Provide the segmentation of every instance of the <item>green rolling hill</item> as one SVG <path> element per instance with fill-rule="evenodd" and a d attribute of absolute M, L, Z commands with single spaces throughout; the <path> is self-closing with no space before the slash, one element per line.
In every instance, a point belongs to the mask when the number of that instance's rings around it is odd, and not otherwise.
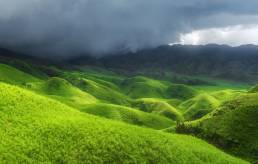
<path fill-rule="evenodd" d="M 116 120 L 122 121 L 131 124 L 135 124 L 135 125 L 147 127 L 155 129 L 162 129 L 167 128 L 175 124 L 176 123 L 172 120 L 168 118 L 154 114 L 147 113 L 142 111 L 127 107 L 117 105 L 109 104 L 103 104 L 97 103 L 99 104 L 92 104 L 80 110 L 83 112 L 89 113 L 95 115 L 111 119 Z"/>
<path fill-rule="evenodd" d="M 147 129 L 99 118 L 88 114 L 82 113 L 59 102 L 36 94 L 21 88 L 1 83 L 0 84 L 0 119 L 0 134 L 1 138 L 0 143 L 0 160 L 5 163 L 41 163 L 45 162 L 58 163 L 82 163 L 86 162 L 107 163 L 157 163 L 233 163 L 248 163 L 240 159 L 235 158 L 223 152 L 201 140 L 194 137 L 174 134 L 168 134 L 153 130 Z"/>
<path fill-rule="evenodd" d="M 130 75 L 108 71 L 103 68 L 55 65 L 49 66 L 32 64 L 23 62 L 27 69 L 20 69 L 20 66 L 0 64 L 0 161 L 7 163 L 90 163 L 193 163 L 249 163 L 243 160 L 256 161 L 255 153 L 257 149 L 257 125 L 256 117 L 257 113 L 257 96 L 255 87 L 248 91 L 246 84 L 222 81 L 209 79 L 209 83 L 194 85 L 179 84 L 167 79 L 157 79 L 142 75 Z M 187 135 L 175 134 L 178 133 L 192 134 L 201 139 Z M 231 153 L 237 157 L 224 153 L 223 151 Z"/>
<path fill-rule="evenodd" d="M 253 87 L 248 91 L 251 93 L 257 93 L 258 91 L 258 85 L 257 85 Z"/>
<path fill-rule="evenodd" d="M 177 121 L 181 121 L 183 120 L 183 116 L 182 115 L 177 109 L 166 102 L 164 101 L 153 98 L 142 98 L 144 99 L 139 99 L 134 102 L 133 105 L 135 107 L 145 112 L 158 114 L 159 115 L 164 116 L 173 120 Z"/>
<path fill-rule="evenodd" d="M 168 84 L 165 82 L 160 81 L 151 79 L 146 77 L 140 76 L 137 76 L 130 78 L 123 80 L 125 81 L 121 84 L 124 86 L 125 94 L 128 95 L 133 98 L 168 98 L 167 89 L 168 88 Z"/>
<path fill-rule="evenodd" d="M 81 108 L 86 105 L 88 104 L 95 103 L 98 101 L 95 97 L 86 92 L 84 92 L 79 89 L 71 84 L 67 81 L 61 78 L 55 77 L 53 77 L 43 82 L 31 83 L 27 83 L 26 87 L 37 92 L 37 93 L 42 94 L 47 96 L 58 100 L 64 103 L 72 106 L 76 108 Z"/>
<path fill-rule="evenodd" d="M 213 97 L 208 94 L 201 94 L 184 102 L 180 104 L 179 109 L 181 109 L 183 112 L 184 117 L 188 120 L 194 120 L 200 118 L 209 113 L 219 106 L 220 104 L 220 103 L 217 99 Z"/>
<path fill-rule="evenodd" d="M 91 78 L 89 79 L 85 78 L 81 78 L 81 76 L 73 76 L 73 78 L 68 78 L 69 81 L 76 86 L 82 90 L 92 95 L 98 99 L 103 101 L 107 103 L 112 103 L 122 105 L 127 105 L 131 102 L 130 98 L 121 92 L 116 85 L 111 83 L 111 85 L 110 86 L 110 82 L 107 82 L 101 79 L 94 77 L 96 78 Z M 101 82 L 101 83 L 99 82 L 100 80 Z"/>
<path fill-rule="evenodd" d="M 19 70 L 11 66 L 4 64 L 0 64 L 0 81 L 12 84 L 19 85 L 24 85 L 29 82 L 36 82 L 40 81 L 39 79 L 29 74 Z"/>
<path fill-rule="evenodd" d="M 184 100 L 189 99 L 197 95 L 198 93 L 198 91 L 197 91 L 191 87 L 187 86 L 188 85 L 178 84 L 173 84 L 169 86 L 168 91 L 167 91 L 171 99 L 172 98 L 178 99 L 182 99 Z"/>
<path fill-rule="evenodd" d="M 198 120 L 184 123 L 177 127 L 177 131 L 183 133 L 190 133 L 205 139 L 216 145 L 233 153 L 234 154 L 246 157 L 248 159 L 252 159 L 258 163 L 257 153 L 258 147 L 258 103 L 258 93 L 250 93 L 248 94 L 244 94 L 232 100 L 225 103 L 221 106 L 208 115 Z"/>

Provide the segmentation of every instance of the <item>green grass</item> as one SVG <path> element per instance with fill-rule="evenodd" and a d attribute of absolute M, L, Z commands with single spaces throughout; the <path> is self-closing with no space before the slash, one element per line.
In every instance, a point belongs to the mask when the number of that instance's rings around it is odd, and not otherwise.
<path fill-rule="evenodd" d="M 225 89 L 225 90 L 216 91 L 209 94 L 221 102 L 225 102 L 235 98 L 238 96 L 239 96 L 245 92 L 243 91 L 229 89 Z"/>
<path fill-rule="evenodd" d="M 128 95 L 133 98 L 167 98 L 169 97 L 167 93 L 168 85 L 168 83 L 156 80 L 151 79 L 146 77 L 140 76 L 136 76 L 134 77 L 123 80 L 125 81 L 122 84 L 122 88 L 123 86 L 126 95 Z"/>
<path fill-rule="evenodd" d="M 177 108 L 183 101 L 184 100 L 174 99 L 161 99 L 166 102 L 172 106 L 176 107 Z"/>
<path fill-rule="evenodd" d="M 182 99 L 184 100 L 189 99 L 197 95 L 198 93 L 198 91 L 189 86 L 188 86 L 181 84 L 173 84 L 169 86 L 168 91 L 167 91 L 171 99 L 172 98 L 178 99 Z"/>
<path fill-rule="evenodd" d="M 251 88 L 248 92 L 251 93 L 257 93 L 258 91 L 258 85 L 255 85 L 255 86 Z"/>
<path fill-rule="evenodd" d="M 147 127 L 155 129 L 162 129 L 167 128 L 173 125 L 175 125 L 175 122 L 165 117 L 160 116 L 155 114 L 152 114 L 144 112 L 131 108 L 117 105 L 109 104 L 104 104 L 96 103 L 98 104 L 93 104 L 89 105 L 82 109 L 80 110 L 83 112 L 89 113 L 95 115 L 107 118 L 114 120 L 122 121 L 127 123 L 145 127 Z"/>
<path fill-rule="evenodd" d="M 44 82 L 31 83 L 27 84 L 27 88 L 35 91 L 38 93 L 49 96 L 50 97 L 58 100 L 64 103 L 72 106 L 77 108 L 81 108 L 91 103 L 95 103 L 99 101 L 95 97 L 85 92 L 84 92 L 79 89 L 75 87 L 67 81 L 61 78 L 55 77 L 53 77 Z"/>
<path fill-rule="evenodd" d="M 173 120 L 178 121 L 182 121 L 183 119 L 183 117 L 181 113 L 174 107 L 169 104 L 163 100 L 163 101 L 158 99 L 152 98 L 143 98 L 136 100 L 133 104 L 133 106 L 145 112 L 157 114 L 163 116 L 164 116 Z"/>
<path fill-rule="evenodd" d="M 112 72 L 107 71 L 99 68 L 96 70 L 96 68 L 94 69 L 89 68 L 85 69 L 82 69 L 82 71 L 78 70 L 79 71 L 64 71 L 62 74 L 63 77 L 68 79 L 79 78 L 83 78 L 95 81 L 103 85 L 109 84 L 107 85 L 114 87 L 111 89 L 117 88 L 117 85 L 120 85 L 123 81 L 125 77 L 115 74 Z"/>
<path fill-rule="evenodd" d="M 236 90 L 245 90 L 249 88 L 250 86 L 250 85 L 243 83 L 241 83 L 229 81 L 214 79 L 210 79 L 207 81 L 211 81 L 210 82 L 215 84 L 211 85 L 197 85 L 193 86 L 193 88 L 199 91 L 207 92 L 211 92 L 223 90 L 229 90 L 227 89 Z"/>
<path fill-rule="evenodd" d="M 12 84 L 19 85 L 24 85 L 29 82 L 35 82 L 42 81 L 29 74 L 23 72 L 15 68 L 4 64 L 0 64 L 0 81 Z"/>
<path fill-rule="evenodd" d="M 41 71 L 35 66 L 31 64 L 29 64 L 23 61 L 24 60 L 15 59 L 11 60 L 9 59 L 5 59 L 7 60 L 3 63 L 9 63 L 7 64 L 19 70 L 31 75 L 40 79 L 46 79 L 47 77 L 47 75 Z M 1 61 L 1 57 L 0 59 Z"/>
<path fill-rule="evenodd" d="M 250 160 L 258 161 L 257 155 L 258 145 L 258 100 L 258 93 L 250 93 L 248 94 L 244 94 L 232 100 L 225 103 L 219 108 L 214 111 L 210 114 L 198 120 L 191 122 L 185 124 L 186 127 L 181 128 L 187 133 L 192 133 L 196 135 L 206 139 L 211 142 L 237 155 L 242 156 Z"/>
<path fill-rule="evenodd" d="M 223 152 L 201 140 L 190 136 L 169 134 L 149 129 L 132 126 L 122 123 L 111 121 L 80 112 L 57 101 L 50 99 L 11 85 L 0 83 L 0 158 L 3 163 L 215 163 L 225 164 L 228 163 L 248 163 L 244 161 L 231 156 Z"/>
<path fill-rule="evenodd" d="M 79 88 L 83 91 L 88 93 L 92 95 L 103 102 L 116 104 L 129 106 L 131 100 L 127 95 L 123 94 L 119 87 L 114 83 L 107 81 L 104 80 L 100 78 L 94 77 L 92 75 L 86 76 L 85 74 L 75 73 L 74 72 L 69 74 L 67 71 L 63 77 L 65 78 L 69 81 L 74 85 Z"/>
<path fill-rule="evenodd" d="M 197 96 L 182 103 L 178 108 L 181 109 L 184 114 L 185 119 L 190 120 L 194 120 L 200 118 L 209 113 L 219 106 L 220 105 L 220 101 L 213 97 L 208 94 L 201 94 Z"/>
<path fill-rule="evenodd" d="M 167 81 L 162 81 L 156 80 L 141 76 L 136 76 L 134 77 L 125 79 L 121 86 L 124 88 L 125 94 L 130 96 L 132 98 L 151 98 L 168 99 L 172 99 L 185 100 L 193 97 L 197 95 L 198 91 L 189 86 L 181 84 L 173 84 Z"/>
<path fill-rule="evenodd" d="M 58 68 L 51 68 L 37 69 L 23 62 L 19 67 L 13 67 L 0 63 L 0 81 L 22 87 L 22 88 L 0 83 L 0 161 L 7 163 L 36 163 L 44 161 L 54 163 L 83 163 L 91 161 L 98 163 L 111 163 L 115 162 L 124 163 L 240 163 L 244 162 L 234 158 L 202 141 L 189 136 L 166 134 L 167 132 L 174 133 L 179 132 L 181 128 L 184 133 L 189 133 L 205 139 L 229 152 L 254 162 L 257 149 L 257 113 L 257 86 L 246 92 L 248 85 L 225 81 L 209 79 L 208 81 L 193 80 L 194 86 L 174 84 L 168 81 L 163 81 L 141 76 L 127 77 L 97 68 L 86 68 L 69 71 L 64 71 Z M 56 77 L 46 78 L 46 74 L 58 76 Z M 181 123 L 185 120 L 197 120 L 189 122 Z M 24 68 L 22 72 L 15 68 Z M 175 122 L 182 122 L 177 126 Z M 25 70 L 33 75 L 23 72 Z"/>

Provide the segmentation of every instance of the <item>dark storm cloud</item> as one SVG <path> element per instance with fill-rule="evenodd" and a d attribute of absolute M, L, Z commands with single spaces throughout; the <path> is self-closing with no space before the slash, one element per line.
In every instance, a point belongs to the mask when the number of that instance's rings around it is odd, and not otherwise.
<path fill-rule="evenodd" d="M 86 53 L 101 55 L 125 49 L 133 50 L 150 47 L 177 41 L 179 33 L 189 32 L 194 29 L 199 29 L 213 27 L 220 27 L 241 24 L 255 24 L 258 20 L 258 10 L 256 9 L 258 5 L 258 1 L 254 0 L 245 1 L 241 0 L 182 0 L 178 1 L 174 0 L 21 0 L 0 0 L 0 46 L 20 50 L 28 53 L 45 56 L 68 57 L 75 55 Z"/>

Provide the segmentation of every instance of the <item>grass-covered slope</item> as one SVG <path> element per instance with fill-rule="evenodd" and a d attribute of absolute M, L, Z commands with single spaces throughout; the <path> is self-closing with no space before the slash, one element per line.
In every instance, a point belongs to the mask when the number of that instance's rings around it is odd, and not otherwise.
<path fill-rule="evenodd" d="M 80 108 L 88 104 L 92 103 L 96 103 L 98 100 L 93 96 L 87 93 L 82 91 L 79 89 L 75 87 L 67 81 L 61 78 L 55 77 L 53 77 L 44 82 L 32 83 L 27 84 L 27 88 L 37 91 L 38 93 L 46 95 L 50 97 L 58 100 L 64 103 L 72 106 L 78 108 Z"/>
<path fill-rule="evenodd" d="M 233 100 L 227 102 L 217 109 L 210 114 L 199 120 L 187 123 L 178 127 L 178 132 L 191 133 L 206 139 L 215 144 L 238 155 L 243 156 L 258 161 L 258 98 L 258 93 L 251 93 L 244 95 L 240 96 Z"/>
<path fill-rule="evenodd" d="M 63 71 L 62 75 L 63 77 L 72 81 L 79 78 L 82 79 L 86 79 L 91 80 L 102 85 L 115 90 L 120 90 L 118 86 L 119 85 L 121 84 L 124 79 L 124 77 L 109 71 L 105 70 L 106 69 L 94 68 L 95 69 L 88 67 L 90 68 L 86 68 L 80 69 L 76 71 Z"/>
<path fill-rule="evenodd" d="M 168 89 L 168 93 L 171 98 L 182 99 L 189 99 L 197 95 L 199 93 L 196 90 L 191 87 L 181 84 L 171 84 Z"/>
<path fill-rule="evenodd" d="M 84 108 L 80 110 L 84 112 L 115 120 L 122 121 L 127 123 L 145 127 L 147 127 L 155 129 L 162 129 L 175 125 L 175 122 L 165 117 L 140 111 L 135 109 L 123 106 L 116 105 L 110 104 L 102 104 L 99 103 L 95 104 L 88 105 Z"/>
<path fill-rule="evenodd" d="M 125 79 L 122 84 L 123 89 L 124 88 L 126 95 L 128 95 L 133 98 L 167 98 L 182 99 L 184 100 L 193 97 L 199 93 L 194 89 L 189 86 L 181 84 L 173 84 L 168 81 L 164 81 L 156 80 L 142 76 L 136 76 L 134 77 Z"/>
<path fill-rule="evenodd" d="M 122 83 L 122 87 L 124 88 L 126 95 L 128 95 L 133 98 L 168 98 L 167 90 L 168 86 L 169 85 L 164 82 L 160 82 L 162 81 L 155 80 L 141 76 L 136 76 L 134 77 L 123 80 L 125 81 Z"/>
<path fill-rule="evenodd" d="M 258 85 L 256 85 L 250 89 L 249 92 L 250 93 L 257 93 L 258 91 Z"/>
<path fill-rule="evenodd" d="M 189 136 L 168 134 L 148 129 L 127 125 L 123 123 L 115 122 L 82 113 L 58 102 L 22 89 L 1 83 L 0 84 L 0 159 L 4 163 L 100 163 L 195 163 L 218 163 L 222 164 L 231 163 L 247 163 L 242 160 L 230 156 L 201 140 Z"/>
<path fill-rule="evenodd" d="M 114 84 L 111 86 L 110 82 L 107 82 L 104 84 L 104 81 L 99 79 L 89 80 L 91 79 L 82 78 L 79 76 L 72 76 L 74 77 L 68 79 L 75 85 L 75 86 L 88 93 L 92 95 L 98 99 L 103 101 L 104 102 L 117 104 L 124 105 L 128 105 L 130 102 L 130 98 L 125 95 L 114 86 Z M 98 82 L 101 81 L 102 81 L 102 83 Z M 105 84 L 109 83 L 106 86 Z"/>
<path fill-rule="evenodd" d="M 194 120 L 200 118 L 209 113 L 213 110 L 220 105 L 220 102 L 216 99 L 208 94 L 201 94 L 197 96 L 182 103 L 179 107 L 184 113 L 184 117 L 188 120 Z"/>
<path fill-rule="evenodd" d="M 35 82 L 40 81 L 40 80 L 36 78 L 29 74 L 23 72 L 15 68 L 8 65 L 2 64 L 0 62 L 0 81 L 12 84 L 20 85 L 24 85 L 28 82 Z"/>
<path fill-rule="evenodd" d="M 183 116 L 182 115 L 177 109 L 166 102 L 158 99 L 152 98 L 144 98 L 136 100 L 133 104 L 133 106 L 145 112 L 152 113 L 164 116 L 173 120 L 177 121 L 181 121 L 183 120 Z"/>
<path fill-rule="evenodd" d="M 229 101 L 230 100 L 235 98 L 245 92 L 241 91 L 242 90 L 236 90 L 226 89 L 224 90 L 216 91 L 211 93 L 211 97 L 212 96 L 221 102 Z"/>

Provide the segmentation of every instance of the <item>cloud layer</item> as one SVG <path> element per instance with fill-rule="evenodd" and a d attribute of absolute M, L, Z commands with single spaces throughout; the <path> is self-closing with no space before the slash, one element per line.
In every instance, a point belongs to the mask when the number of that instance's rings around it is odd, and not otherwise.
<path fill-rule="evenodd" d="M 258 45 L 258 25 L 239 25 L 235 26 L 231 26 L 224 28 L 214 28 L 199 30 L 194 31 L 189 33 L 183 34 L 180 35 L 180 41 L 177 43 L 184 44 L 190 44 L 194 45 L 207 44 L 218 43 L 223 44 L 227 44 L 233 46 L 239 46 L 245 44 L 254 44 Z"/>
<path fill-rule="evenodd" d="M 187 33 L 198 30 L 213 28 L 223 28 L 230 26 L 253 24 L 258 21 L 258 11 L 256 8 L 258 1 L 254 0 L 250 0 L 247 2 L 240 0 L 212 0 L 208 1 L 204 0 L 182 0 L 180 1 L 172 0 L 73 0 L 7 0 L 0 0 L 0 46 L 2 47 L 15 49 L 32 54 L 51 57 L 70 57 L 75 55 L 88 54 L 99 56 L 124 50 L 129 50 L 134 51 L 138 49 L 152 47 L 173 42 L 177 42 L 180 38 L 180 34 Z"/>

